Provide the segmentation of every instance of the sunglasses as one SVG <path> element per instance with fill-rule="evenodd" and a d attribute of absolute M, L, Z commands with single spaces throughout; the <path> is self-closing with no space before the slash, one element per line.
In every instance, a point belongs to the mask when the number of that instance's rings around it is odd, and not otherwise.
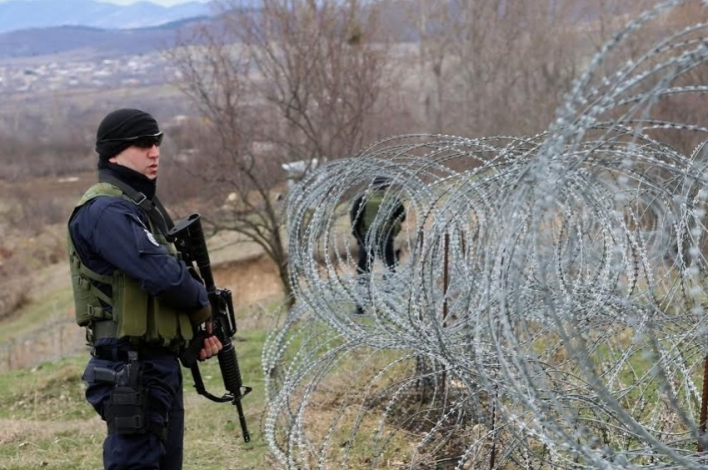
<path fill-rule="evenodd" d="M 144 149 L 152 148 L 153 145 L 158 147 L 161 145 L 163 138 L 163 132 L 159 132 L 159 133 L 151 135 L 145 135 L 126 138 L 104 139 L 100 142 L 125 142 L 129 143 L 133 146 Z"/>

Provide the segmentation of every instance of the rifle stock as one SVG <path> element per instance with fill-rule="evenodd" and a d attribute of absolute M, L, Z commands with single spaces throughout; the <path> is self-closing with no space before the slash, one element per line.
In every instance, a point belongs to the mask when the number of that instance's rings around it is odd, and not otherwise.
<path fill-rule="evenodd" d="M 249 442 L 250 438 L 241 401 L 253 388 L 243 385 L 241 373 L 232 339 L 237 331 L 231 291 L 227 289 L 220 289 L 216 287 L 211 269 L 209 256 L 201 225 L 199 214 L 193 214 L 178 222 L 167 236 L 175 245 L 187 266 L 196 266 L 206 288 L 212 310 L 212 331 L 224 346 L 217 356 L 226 393 L 219 397 L 207 391 L 202 379 L 198 364 L 199 352 L 207 335 L 203 330 L 196 331 L 190 346 L 181 357 L 182 364 L 190 369 L 198 393 L 215 402 L 230 402 L 236 406 L 244 441 Z"/>

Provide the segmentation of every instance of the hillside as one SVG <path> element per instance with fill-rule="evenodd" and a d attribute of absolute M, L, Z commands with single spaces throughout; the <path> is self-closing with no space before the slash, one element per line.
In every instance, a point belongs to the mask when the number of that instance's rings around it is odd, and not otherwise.
<path fill-rule="evenodd" d="M 84 398 L 84 386 L 81 377 L 86 361 L 86 355 L 71 355 L 58 361 L 44 362 L 34 368 L 0 373 L 0 467 L 4 470 L 20 470 L 46 468 L 56 470 L 92 470 L 101 467 L 101 446 L 107 428 Z M 265 404 L 265 392 L 262 386 L 260 352 L 268 330 L 265 324 L 252 324 L 238 333 L 236 345 L 243 383 L 254 387 L 254 392 L 243 398 L 243 408 L 251 439 L 247 445 L 243 441 L 235 407 L 228 403 L 214 403 L 200 396 L 195 392 L 189 371 L 184 371 L 185 429 L 184 451 L 185 469 L 198 468 L 202 470 L 241 470 L 272 467 L 261 428 Z M 210 360 L 199 366 L 208 391 L 221 396 L 224 392 L 217 360 Z"/>
<path fill-rule="evenodd" d="M 182 20 L 157 27 L 115 30 L 83 26 L 61 26 L 36 29 L 26 29 L 0 34 L 0 59 L 4 59 L 49 56 L 54 60 L 58 60 L 61 55 L 71 53 L 86 60 L 92 59 L 117 57 L 158 51 L 173 46 L 180 30 L 208 21 L 207 17 L 198 17 L 187 20 Z"/>
<path fill-rule="evenodd" d="M 3 235 L 3 245 L 0 251 L 0 307 L 7 309 L 9 305 L 18 304 L 16 308 L 0 314 L 0 371 L 30 367 L 41 362 L 85 350 L 83 332 L 73 321 L 73 303 L 66 255 L 65 226 L 61 224 L 52 225 L 30 236 L 24 228 L 13 228 L 13 207 L 5 203 L 0 209 L 4 222 L 0 223 L 0 231 Z M 266 304 L 278 304 L 281 290 L 276 268 L 257 246 L 240 240 L 235 234 L 223 233 L 208 240 L 215 280 L 219 286 L 233 291 L 234 307 L 238 316 L 262 315 Z M 0 182 L 0 199 L 10 201 L 10 194 L 24 194 L 34 187 L 41 187 L 54 195 L 54 199 L 67 216 L 75 200 L 92 182 L 95 175 L 91 172 L 71 179 L 43 178 L 18 183 Z"/>
<path fill-rule="evenodd" d="M 18 204 L 11 204 L 12 196 L 38 187 L 54 196 L 54 200 L 67 215 L 76 199 L 96 177 L 92 171 L 65 179 L 46 177 L 20 183 L 0 181 L 0 233 L 4 236 L 0 255 L 0 291 L 4 296 L 13 291 L 25 296 L 16 309 L 4 317 L 0 313 L 0 468 L 10 470 L 49 468 L 57 470 L 87 470 L 101 467 L 101 444 L 106 427 L 85 401 L 81 375 L 88 357 L 83 331 L 73 322 L 73 305 L 65 248 L 65 226 L 58 223 L 33 234 L 13 223 Z M 252 440 L 248 445 L 243 442 L 235 408 L 231 405 L 213 403 L 195 393 L 190 373 L 185 369 L 184 391 L 186 410 L 185 451 L 185 467 L 207 470 L 270 468 L 266 446 L 260 428 L 265 399 L 261 375 L 261 351 L 266 337 L 275 324 L 281 297 L 275 268 L 256 246 L 239 241 L 233 234 L 222 234 L 209 240 L 214 277 L 218 285 L 232 290 L 238 327 L 235 343 L 244 384 L 254 387 L 254 392 L 243 399 L 243 405 Z M 224 390 L 217 361 L 208 361 L 199 366 L 209 392 L 220 395 Z"/>

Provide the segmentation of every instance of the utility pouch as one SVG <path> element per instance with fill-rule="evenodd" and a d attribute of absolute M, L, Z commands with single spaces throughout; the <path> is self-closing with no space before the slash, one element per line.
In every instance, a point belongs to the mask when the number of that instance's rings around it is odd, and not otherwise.
<path fill-rule="evenodd" d="M 141 289 L 139 283 L 118 270 L 113 277 L 113 294 L 114 298 L 113 313 L 114 321 L 118 321 L 118 337 L 143 337 L 146 333 L 148 329 L 149 303 L 149 295 Z"/>
<path fill-rule="evenodd" d="M 109 402 L 105 410 L 104 417 L 108 427 L 108 434 L 115 433 L 124 435 L 148 432 L 147 417 L 147 392 L 142 386 L 141 382 L 140 365 L 137 359 L 137 353 L 131 351 L 129 354 L 130 362 L 117 372 L 104 368 L 95 368 L 94 373 L 97 381 L 114 384 L 114 388 L 110 395 Z"/>

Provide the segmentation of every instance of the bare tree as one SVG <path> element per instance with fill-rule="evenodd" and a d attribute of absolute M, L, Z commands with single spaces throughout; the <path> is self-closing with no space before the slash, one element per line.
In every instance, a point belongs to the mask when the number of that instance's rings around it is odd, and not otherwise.
<path fill-rule="evenodd" d="M 445 1 L 409 0 L 409 16 L 417 28 L 423 88 L 429 117 L 435 131 L 462 135 L 527 134 L 543 130 L 552 119 L 556 108 L 584 62 L 593 51 L 584 45 L 582 28 L 587 19 L 583 15 L 582 2 L 567 0 L 554 1 L 532 0 L 520 2 L 501 0 L 451 0 Z"/>
<path fill-rule="evenodd" d="M 423 101 L 424 123 L 432 133 L 444 133 L 444 113 L 443 104 L 446 98 L 446 83 L 450 77 L 450 71 L 447 65 L 451 55 L 452 38 L 446 28 L 453 21 L 449 17 L 453 12 L 438 0 L 415 0 L 404 3 L 409 21 L 415 26 L 419 68 L 418 73 L 420 95 Z"/>
<path fill-rule="evenodd" d="M 229 28 L 237 31 L 242 42 L 249 45 L 250 59 L 259 76 L 258 86 L 260 93 L 280 114 L 281 124 L 278 143 L 286 150 L 293 160 L 306 160 L 316 158 L 335 158 L 350 155 L 361 146 L 364 136 L 362 130 L 367 120 L 372 114 L 386 80 L 385 69 L 389 52 L 389 45 L 378 23 L 378 12 L 376 2 L 364 2 L 365 6 L 358 0 L 262 0 L 259 11 L 248 15 L 230 15 Z"/>
<path fill-rule="evenodd" d="M 696 90 L 690 93 L 672 93 L 663 95 L 657 104 L 652 117 L 660 121 L 681 124 L 675 128 L 664 130 L 660 129 L 650 132 L 684 154 L 691 154 L 695 148 L 708 140 L 706 132 L 695 132 L 693 126 L 708 128 L 708 101 L 706 89 L 708 82 L 708 63 L 701 62 L 694 65 L 681 76 L 672 82 L 672 90 L 683 88 Z M 699 0 L 690 0 L 672 9 L 661 24 L 666 30 L 661 32 L 666 36 L 669 31 L 679 34 L 685 47 L 669 52 L 675 57 L 687 52 L 705 54 L 705 42 L 706 28 L 702 27 L 695 29 L 696 24 L 704 22 L 708 11 L 708 4 Z M 697 157 L 703 159 L 708 158 L 708 154 L 705 150 Z"/>
<path fill-rule="evenodd" d="M 350 156 L 361 146 L 368 121 L 375 119 L 381 91 L 385 84 L 388 47 L 378 27 L 376 2 L 321 0 L 262 0 L 253 10 L 240 10 L 226 2 L 218 25 L 209 24 L 195 30 L 191 36 L 180 41 L 181 46 L 168 52 L 182 75 L 179 87 L 188 96 L 203 119 L 201 126 L 203 134 L 197 147 L 184 156 L 195 176 L 211 182 L 209 219 L 217 230 L 231 230 L 258 244 L 277 265 L 286 296 L 290 294 L 286 245 L 283 238 L 283 213 L 276 193 L 283 190 L 285 176 L 281 164 L 302 160 L 309 165 L 326 159 Z M 224 210 L 224 199 L 228 197 L 231 204 Z"/>

